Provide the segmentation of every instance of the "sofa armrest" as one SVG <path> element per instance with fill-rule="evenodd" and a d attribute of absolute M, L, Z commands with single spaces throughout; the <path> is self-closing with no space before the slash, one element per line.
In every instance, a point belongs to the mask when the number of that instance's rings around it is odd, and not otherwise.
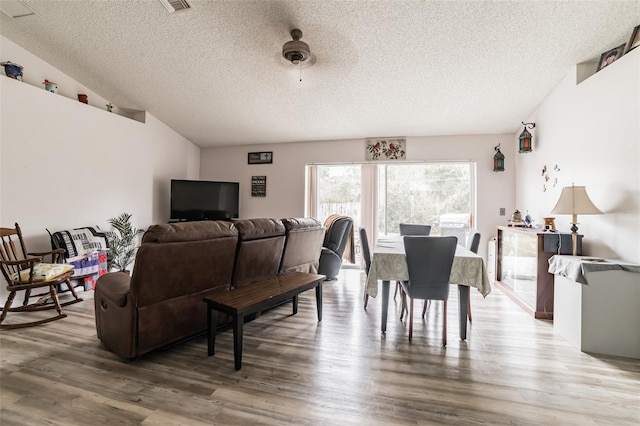
<path fill-rule="evenodd" d="M 130 290 L 130 283 L 131 279 L 130 276 L 123 272 L 112 272 L 114 273 L 109 273 L 99 278 L 95 286 L 100 286 L 100 292 L 104 298 L 111 302 L 116 306 L 121 307 L 125 306 Z"/>

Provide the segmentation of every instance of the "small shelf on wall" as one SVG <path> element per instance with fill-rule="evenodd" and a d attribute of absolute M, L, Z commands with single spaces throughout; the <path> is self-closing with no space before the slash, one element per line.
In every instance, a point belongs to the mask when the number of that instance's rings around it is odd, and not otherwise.
<path fill-rule="evenodd" d="M 640 48 L 636 48 L 628 52 L 621 56 L 614 62 L 598 71 L 598 66 L 601 61 L 597 58 L 593 58 L 587 61 L 580 63 L 576 64 L 576 85 L 580 85 L 579 84 L 593 76 L 594 74 L 606 72 L 609 68 L 617 66 L 620 61 L 626 60 L 626 57 L 632 55 L 636 55 L 640 52 Z"/>
<path fill-rule="evenodd" d="M 590 77 L 595 74 L 598 64 L 597 60 L 596 62 L 586 62 L 580 63 L 576 65 L 576 85 L 581 83 Z"/>
<path fill-rule="evenodd" d="M 0 77 L 0 84 L 15 85 L 24 88 L 22 90 L 34 90 L 42 93 L 43 96 L 56 96 L 65 101 L 70 101 L 82 104 L 83 103 L 74 98 L 58 93 L 53 93 L 48 91 L 42 86 L 37 86 L 28 82 L 16 80 L 3 74 Z M 105 104 L 105 108 L 89 104 L 84 104 L 85 106 L 103 111 L 106 114 L 110 114 L 122 117 L 142 123 L 146 123 L 146 111 L 134 110 L 123 108 L 118 108 L 113 111 L 115 112 L 108 112 Z"/>

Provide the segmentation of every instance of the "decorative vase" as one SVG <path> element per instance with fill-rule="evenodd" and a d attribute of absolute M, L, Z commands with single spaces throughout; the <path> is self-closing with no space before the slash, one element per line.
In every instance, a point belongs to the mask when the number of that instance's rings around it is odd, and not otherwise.
<path fill-rule="evenodd" d="M 56 83 L 48 81 L 46 78 L 43 83 L 41 83 L 45 85 L 45 89 L 50 92 L 55 93 L 57 94 L 58 90 L 58 87 Z"/>
<path fill-rule="evenodd" d="M 78 100 L 83 103 L 88 104 L 88 96 L 85 94 L 78 94 Z"/>
<path fill-rule="evenodd" d="M 5 70 L 5 74 L 9 77 L 21 81 L 23 80 L 23 66 L 13 63 L 9 61 L 4 62 L 0 63 L 0 65 L 4 66 Z"/>

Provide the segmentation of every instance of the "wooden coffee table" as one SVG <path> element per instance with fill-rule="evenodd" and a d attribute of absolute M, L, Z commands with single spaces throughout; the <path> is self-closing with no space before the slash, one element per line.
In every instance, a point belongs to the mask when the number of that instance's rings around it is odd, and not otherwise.
<path fill-rule="evenodd" d="M 230 290 L 218 290 L 208 294 L 202 299 L 207 305 L 208 337 L 208 356 L 214 355 L 217 318 L 213 311 L 223 313 L 231 316 L 233 320 L 234 362 L 236 371 L 241 369 L 242 361 L 243 328 L 245 316 L 250 315 L 275 306 L 290 299 L 293 301 L 293 314 L 297 314 L 298 302 L 298 294 L 315 287 L 318 321 L 322 321 L 322 284 L 326 277 L 321 275 L 299 272 L 292 272 L 285 275 L 243 286 L 239 288 Z"/>

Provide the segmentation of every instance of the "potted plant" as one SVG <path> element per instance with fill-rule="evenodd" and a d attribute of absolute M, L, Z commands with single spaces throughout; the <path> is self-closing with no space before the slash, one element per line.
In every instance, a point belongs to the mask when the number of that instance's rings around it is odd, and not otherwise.
<path fill-rule="evenodd" d="M 114 230 L 104 232 L 108 243 L 107 256 L 108 270 L 116 269 L 116 270 L 129 273 L 127 268 L 134 260 L 138 245 L 138 235 L 144 232 L 142 229 L 133 228 L 130 221 L 132 215 L 128 213 L 123 213 L 118 216 L 110 219 L 107 222 L 112 226 Z"/>

